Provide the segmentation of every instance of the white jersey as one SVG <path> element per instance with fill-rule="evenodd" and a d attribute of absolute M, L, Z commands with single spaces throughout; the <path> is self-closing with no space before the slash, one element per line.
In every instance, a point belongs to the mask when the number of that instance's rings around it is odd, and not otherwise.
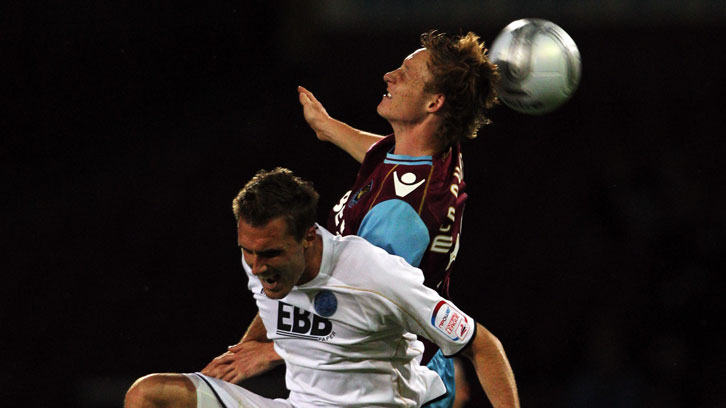
<path fill-rule="evenodd" d="M 425 337 L 439 345 L 445 355 L 450 356 L 460 351 L 474 337 L 475 321 L 425 285 L 422 272 L 408 264 L 403 258 L 391 255 L 357 236 L 336 237 L 318 225 L 318 234 L 322 236 L 323 247 L 320 273 L 310 282 L 297 286 L 283 299 L 274 300 L 266 298 L 259 279 L 252 274 L 248 265 L 242 262 L 249 279 L 248 287 L 253 293 L 269 338 L 274 341 L 275 350 L 286 362 L 286 386 L 290 391 L 289 402 L 298 407 L 343 406 L 380 406 L 415 407 L 441 396 L 446 392 L 442 381 L 435 372 L 419 364 L 424 347 L 415 334 Z"/>

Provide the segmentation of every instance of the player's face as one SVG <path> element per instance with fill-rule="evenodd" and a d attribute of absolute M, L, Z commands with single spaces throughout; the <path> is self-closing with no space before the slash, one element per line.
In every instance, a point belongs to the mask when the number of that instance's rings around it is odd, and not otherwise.
<path fill-rule="evenodd" d="M 392 124 L 400 123 L 405 124 L 409 123 L 414 124 L 422 121 L 427 112 L 426 108 L 430 102 L 432 95 L 424 92 L 425 83 L 432 79 L 427 63 L 430 57 L 428 50 L 421 48 L 404 59 L 402 66 L 395 70 L 385 74 L 383 79 L 387 85 L 387 90 L 377 108 L 379 115 L 386 119 Z"/>
<path fill-rule="evenodd" d="M 241 220 L 238 225 L 238 244 L 242 252 L 245 261 L 251 268 L 253 274 L 259 278 L 267 298 L 278 299 L 285 297 L 299 281 L 305 270 L 305 238 L 299 242 L 289 233 L 284 218 L 279 217 L 272 220 L 262 227 L 255 227 Z"/>

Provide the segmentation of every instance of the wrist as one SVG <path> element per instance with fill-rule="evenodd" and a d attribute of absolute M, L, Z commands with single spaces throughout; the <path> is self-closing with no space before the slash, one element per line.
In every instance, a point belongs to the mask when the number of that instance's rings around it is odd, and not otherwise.
<path fill-rule="evenodd" d="M 271 340 L 270 342 L 264 342 L 261 346 L 266 356 L 268 361 L 275 366 L 283 363 L 284 361 L 274 349 L 274 344 Z"/>

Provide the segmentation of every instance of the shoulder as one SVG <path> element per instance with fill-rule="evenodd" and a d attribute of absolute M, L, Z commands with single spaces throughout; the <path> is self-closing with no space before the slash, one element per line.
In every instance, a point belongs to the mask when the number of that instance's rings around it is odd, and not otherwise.
<path fill-rule="evenodd" d="M 365 239 L 354 235 L 338 236 L 333 237 L 335 245 L 335 253 L 333 265 L 333 274 L 336 279 L 350 285 L 373 291 L 387 291 L 392 283 L 423 284 L 423 274 L 419 269 L 412 266 L 401 256 L 391 254 L 369 242 Z"/>
<path fill-rule="evenodd" d="M 389 134 L 372 144 L 369 148 L 367 153 L 375 153 L 381 151 L 386 152 L 390 150 L 395 144 L 395 138 L 394 134 Z"/>
<path fill-rule="evenodd" d="M 391 134 L 373 143 L 368 149 L 361 164 L 362 167 L 377 166 L 380 162 L 384 160 L 388 152 L 392 150 L 395 145 L 395 138 L 393 134 Z"/>
<path fill-rule="evenodd" d="M 428 228 L 419 215 L 410 204 L 398 199 L 390 199 L 377 204 L 369 210 L 363 219 L 357 234 L 373 244 L 384 249 L 389 253 L 402 256 L 412 265 L 418 266 L 430 240 Z"/>

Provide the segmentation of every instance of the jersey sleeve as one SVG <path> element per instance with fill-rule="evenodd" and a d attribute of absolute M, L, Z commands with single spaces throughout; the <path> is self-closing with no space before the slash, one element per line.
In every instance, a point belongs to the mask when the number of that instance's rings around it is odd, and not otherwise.
<path fill-rule="evenodd" d="M 396 199 L 391 199 L 378 204 L 369 210 L 362 221 L 357 234 L 376 246 L 384 249 L 389 253 L 403 257 L 411 265 L 418 267 L 430 241 L 428 229 L 423 221 L 412 207 L 404 201 Z"/>
<path fill-rule="evenodd" d="M 399 258 L 390 257 L 386 261 L 374 266 L 385 268 L 378 280 L 378 296 L 374 301 L 379 305 L 368 310 L 378 310 L 382 312 L 379 321 L 382 326 L 392 323 L 388 319 L 393 319 L 405 330 L 426 338 L 439 346 L 445 356 L 450 357 L 461 351 L 473 338 L 475 334 L 476 324 L 473 318 L 464 313 L 450 301 L 443 298 L 435 291 L 423 285 L 423 275 L 420 270 L 409 265 Z M 370 316 L 372 320 L 376 320 L 376 316 Z"/>

